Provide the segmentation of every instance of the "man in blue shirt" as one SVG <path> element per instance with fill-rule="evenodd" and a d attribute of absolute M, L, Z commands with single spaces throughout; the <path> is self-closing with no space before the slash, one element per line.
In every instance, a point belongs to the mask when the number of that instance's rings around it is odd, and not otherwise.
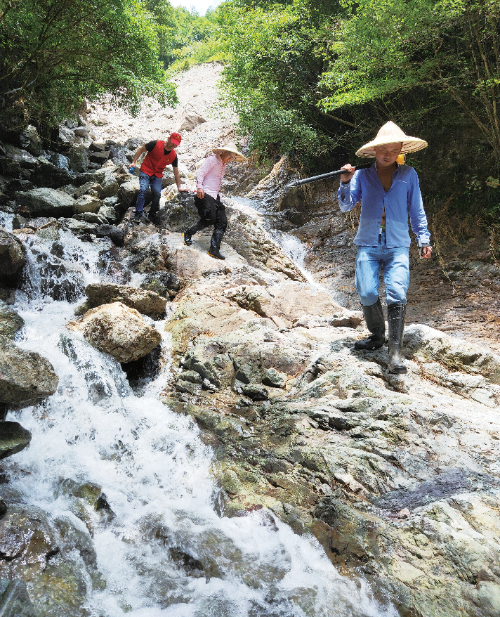
<path fill-rule="evenodd" d="M 367 326 L 371 334 L 369 338 L 355 343 L 355 348 L 369 350 L 380 348 L 385 343 L 385 323 L 379 296 L 379 273 L 381 267 L 383 271 L 388 311 L 389 342 L 389 372 L 395 374 L 407 373 L 401 354 L 406 308 L 406 294 L 409 284 L 409 247 L 411 243 L 408 226 L 408 215 L 420 249 L 421 258 L 431 258 L 432 250 L 417 174 L 412 167 L 398 164 L 397 160 L 400 155 L 419 150 L 428 146 L 426 141 L 407 135 L 393 122 L 387 122 L 379 131 L 376 138 L 358 150 L 355 155 L 376 158 L 374 166 L 356 171 L 350 164 L 345 165 L 338 193 L 339 206 L 343 212 L 351 210 L 361 200 L 361 213 L 359 227 L 354 242 L 358 247 L 356 259 L 356 287 L 362 306 Z"/>

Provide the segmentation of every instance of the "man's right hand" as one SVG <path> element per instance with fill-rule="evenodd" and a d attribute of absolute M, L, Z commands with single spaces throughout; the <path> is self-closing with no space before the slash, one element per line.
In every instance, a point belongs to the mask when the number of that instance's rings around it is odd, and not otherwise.
<path fill-rule="evenodd" d="M 204 197 L 204 190 L 199 188 L 196 192 L 197 196 L 199 199 L 203 199 Z"/>
<path fill-rule="evenodd" d="M 354 174 L 356 168 L 349 164 L 345 164 L 341 169 L 345 169 L 346 171 L 347 172 L 341 174 L 340 177 L 342 182 L 346 183 L 350 181 Z"/>

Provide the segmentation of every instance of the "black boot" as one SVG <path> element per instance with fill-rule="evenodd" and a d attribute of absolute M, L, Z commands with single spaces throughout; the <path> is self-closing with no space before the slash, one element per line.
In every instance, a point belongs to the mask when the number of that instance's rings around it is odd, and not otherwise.
<path fill-rule="evenodd" d="M 406 309 L 406 305 L 401 303 L 394 303 L 388 306 L 389 356 L 389 364 L 388 371 L 392 374 L 405 374 L 407 371 L 401 352 L 405 320 Z"/>
<path fill-rule="evenodd" d="M 184 232 L 183 231 L 183 236 L 184 244 L 188 246 L 191 246 L 193 242 L 192 239 L 192 234 L 190 230 L 189 229 Z"/>
<path fill-rule="evenodd" d="M 149 221 L 156 225 L 160 224 L 159 223 L 159 209 L 154 209 L 152 205 L 149 211 L 148 216 Z"/>
<path fill-rule="evenodd" d="M 368 350 L 373 350 L 382 347 L 385 341 L 385 323 L 380 299 L 379 298 L 375 304 L 368 306 L 362 306 L 363 312 L 367 327 L 371 334 L 367 339 L 359 341 L 354 344 L 355 349 Z"/>
<path fill-rule="evenodd" d="M 220 253 L 220 245 L 222 238 L 224 234 L 224 230 L 220 229 L 215 229 L 212 236 L 211 240 L 211 244 L 209 249 L 208 254 L 216 259 L 225 260 L 225 256 Z"/>

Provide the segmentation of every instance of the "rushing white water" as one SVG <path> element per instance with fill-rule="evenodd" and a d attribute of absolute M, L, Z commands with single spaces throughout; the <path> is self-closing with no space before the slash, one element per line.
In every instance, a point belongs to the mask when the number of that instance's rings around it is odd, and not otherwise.
<path fill-rule="evenodd" d="M 16 308 L 26 322 L 19 345 L 42 354 L 52 362 L 60 381 L 57 392 L 42 404 L 9 415 L 33 433 L 30 447 L 7 461 L 12 487 L 24 496 L 24 501 L 43 509 L 55 520 L 66 520 L 91 539 L 97 555 L 97 567 L 106 583 L 104 590 L 89 573 L 85 577 L 89 612 L 96 617 L 211 617 L 369 617 L 396 616 L 395 609 L 379 607 L 363 580 L 353 581 L 339 575 L 314 538 L 299 536 L 265 509 L 240 517 L 228 518 L 218 513 L 218 489 L 210 473 L 213 458 L 211 450 L 201 442 L 196 425 L 187 417 L 175 413 L 157 398 L 169 378 L 168 336 L 164 338 L 161 370 L 140 388 L 132 390 L 119 363 L 96 350 L 65 327 L 76 305 L 66 300 L 56 302 L 44 295 L 38 260 L 34 254 L 29 257 L 33 283 L 19 296 Z M 102 244 L 84 244 L 69 234 L 64 235 L 62 259 L 77 266 L 85 284 L 97 280 Z M 100 488 L 108 506 L 98 512 L 78 499 L 69 487 L 92 483 Z M 58 277 L 68 277 L 68 272 L 59 271 Z M 47 250 L 37 244 L 37 251 Z"/>

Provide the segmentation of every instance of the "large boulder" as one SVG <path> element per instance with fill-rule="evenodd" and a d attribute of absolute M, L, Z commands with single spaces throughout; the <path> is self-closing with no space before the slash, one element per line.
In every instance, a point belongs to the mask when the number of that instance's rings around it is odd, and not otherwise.
<path fill-rule="evenodd" d="M 0 228 L 0 282 L 13 285 L 26 262 L 25 253 L 23 246 L 19 239 L 12 234 Z"/>
<path fill-rule="evenodd" d="M 439 362 L 448 368 L 470 374 L 482 375 L 495 383 L 500 383 L 500 356 L 493 353 L 483 347 L 450 336 L 440 331 L 425 325 L 413 324 L 405 328 L 404 349 L 406 356 L 421 362 Z"/>
<path fill-rule="evenodd" d="M 88 150 L 83 144 L 73 144 L 70 148 L 67 154 L 70 162 L 71 167 L 74 171 L 79 173 L 87 171 L 89 167 L 89 163 Z"/>
<path fill-rule="evenodd" d="M 12 309 L 2 301 L 0 301 L 0 335 L 10 339 L 13 339 L 17 333 L 24 325 L 24 320 Z"/>
<path fill-rule="evenodd" d="M 31 433 L 16 422 L 5 421 L 0 423 L 0 460 L 19 452 L 28 446 L 31 440 Z"/>
<path fill-rule="evenodd" d="M 113 196 L 117 195 L 119 190 L 119 186 L 113 172 L 114 168 L 105 169 L 96 171 L 95 176 L 101 187 L 100 199 L 102 199 Z"/>
<path fill-rule="evenodd" d="M 88 584 L 88 573 L 94 574 L 95 569 L 88 556 L 93 550 L 88 535 L 73 525 L 69 526 L 67 520 L 52 519 L 41 509 L 33 506 L 9 505 L 7 512 L 0 522 L 0 578 L 5 579 L 22 579 L 25 583 L 36 612 L 0 612 L 7 617 L 28 617 L 41 616 L 62 617 L 86 617 L 89 613 L 85 607 Z M 2 604 L 1 609 L 8 609 Z"/>
<path fill-rule="evenodd" d="M 120 202 L 125 208 L 127 208 L 135 204 L 136 199 L 140 189 L 139 178 L 135 177 L 128 181 L 123 183 L 119 188 L 118 194 Z"/>
<path fill-rule="evenodd" d="M 58 378 L 50 362 L 37 353 L 23 350 L 6 339 L 0 339 L 0 404 L 16 407 L 31 405 L 51 395 L 57 390 Z"/>
<path fill-rule="evenodd" d="M 84 194 L 79 197 L 75 202 L 74 207 L 76 213 L 87 213 L 85 212 L 93 213 L 97 213 L 102 205 L 102 201 L 96 197 L 88 194 Z"/>
<path fill-rule="evenodd" d="M 310 286 L 291 283 L 268 286 L 243 286 L 227 290 L 225 295 L 235 301 L 244 308 L 254 311 L 261 316 L 272 319 L 278 326 L 291 327 L 294 321 L 307 316 L 322 316 L 343 315 L 345 319 L 345 324 L 334 324 L 355 327 L 359 325 L 362 320 L 361 313 L 346 310 L 336 304 L 328 293 L 318 290 L 311 290 Z"/>
<path fill-rule="evenodd" d="M 75 213 L 75 200 L 67 193 L 50 188 L 36 188 L 29 191 L 21 192 L 16 192 L 16 200 L 21 206 L 27 210 L 30 216 L 35 217 L 41 216 L 70 217 Z"/>
<path fill-rule="evenodd" d="M 190 131 L 197 127 L 198 125 L 206 122 L 207 121 L 192 105 L 188 103 L 182 110 L 180 119 L 179 124 L 179 131 Z"/>
<path fill-rule="evenodd" d="M 22 148 L 26 149 L 29 153 L 35 156 L 40 156 L 42 149 L 42 141 L 38 133 L 36 128 L 32 125 L 28 125 L 21 133 L 19 139 L 20 144 Z"/>
<path fill-rule="evenodd" d="M 30 172 L 39 166 L 39 160 L 24 149 L 18 148 L 10 144 L 4 144 L 0 157 L 0 173 L 12 176 L 22 175 L 23 170 L 29 170 Z"/>
<path fill-rule="evenodd" d="M 70 183 L 74 180 L 74 174 L 67 169 L 67 158 L 55 153 L 53 155 L 54 162 L 50 161 L 44 157 L 39 157 L 38 164 L 31 177 L 35 184 L 42 187 L 59 188 Z"/>
<path fill-rule="evenodd" d="M 148 354 L 161 343 L 161 335 L 155 328 L 147 325 L 139 312 L 120 302 L 115 302 L 89 310 L 80 321 L 68 323 L 68 328 L 82 333 L 85 340 L 97 349 L 110 355 L 118 361 L 123 363 L 137 360 Z"/>
<path fill-rule="evenodd" d="M 153 317 L 157 317 L 165 312 L 167 299 L 154 292 L 139 288 L 130 286 L 104 283 L 105 284 L 91 284 L 87 286 L 85 290 L 88 300 L 89 307 L 93 308 L 105 304 L 110 304 L 116 302 L 120 302 L 142 313 Z"/>

